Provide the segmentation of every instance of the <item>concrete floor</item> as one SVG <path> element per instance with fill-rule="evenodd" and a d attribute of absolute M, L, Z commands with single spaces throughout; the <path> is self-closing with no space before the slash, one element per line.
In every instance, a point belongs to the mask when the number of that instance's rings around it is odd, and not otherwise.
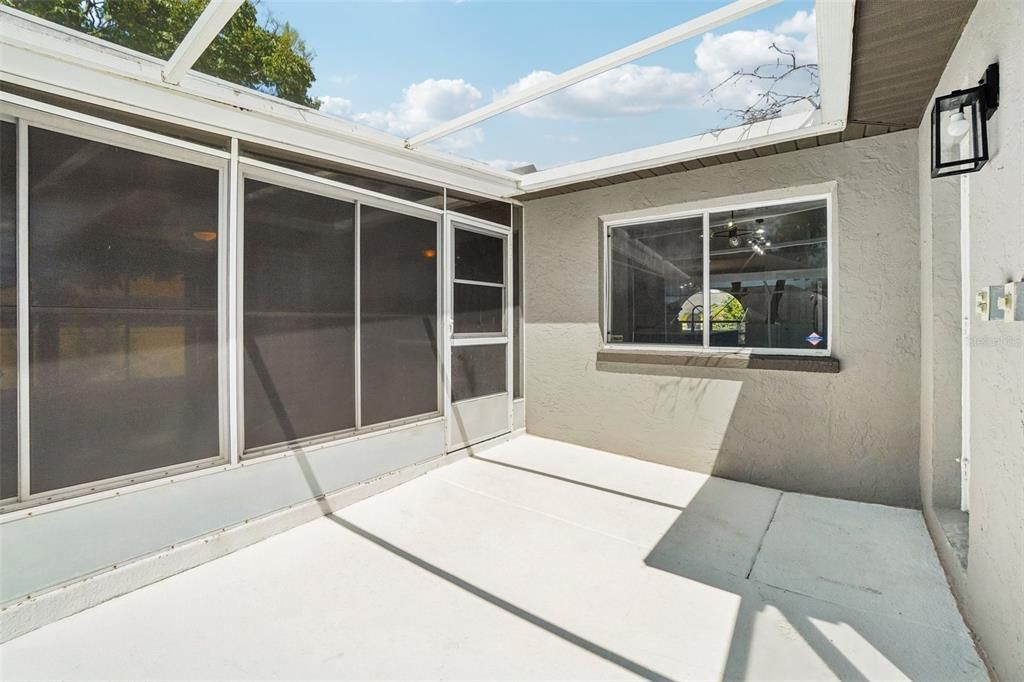
<path fill-rule="evenodd" d="M 565 679 L 893 679 L 936 680 L 986 679 L 985 669 L 958 614 L 919 512 L 787 493 L 719 479 L 543 439 L 525 436 L 238 552 L 30 633 L 0 647 L 0 675 L 5 679 Z"/>

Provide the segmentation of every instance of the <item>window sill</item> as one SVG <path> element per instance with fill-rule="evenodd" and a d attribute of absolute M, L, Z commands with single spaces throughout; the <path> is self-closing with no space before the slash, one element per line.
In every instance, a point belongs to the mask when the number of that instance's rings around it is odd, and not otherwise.
<path fill-rule="evenodd" d="M 633 364 L 732 369 L 773 370 L 820 373 L 838 373 L 840 369 L 839 359 L 828 356 L 782 355 L 759 354 L 746 352 L 669 350 L 621 349 L 606 347 L 597 351 L 597 363 Z"/>

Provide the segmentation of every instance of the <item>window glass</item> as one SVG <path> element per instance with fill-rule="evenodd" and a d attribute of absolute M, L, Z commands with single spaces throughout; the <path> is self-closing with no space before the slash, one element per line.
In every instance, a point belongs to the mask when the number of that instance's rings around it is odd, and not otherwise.
<path fill-rule="evenodd" d="M 245 444 L 247 449 L 345 430 L 355 427 L 354 313 L 355 307 L 355 204 L 249 179 L 245 180 L 244 227 L 244 398 Z"/>
<path fill-rule="evenodd" d="M 499 333 L 503 332 L 504 304 L 503 287 L 498 287 L 455 283 L 453 296 L 454 333 Z"/>
<path fill-rule="evenodd" d="M 362 206 L 360 220 L 361 366 L 361 388 L 362 424 L 369 425 L 438 411 L 437 286 L 437 222 L 368 206 Z"/>
<path fill-rule="evenodd" d="M 33 127 L 29 135 L 29 233 L 31 392 L 31 492 L 35 493 L 218 456 L 217 246 L 220 181 L 218 171 Z"/>
<path fill-rule="evenodd" d="M 494 345 L 457 346 L 452 349 L 452 398 L 453 402 L 505 392 L 507 388 L 506 365 L 506 344 Z"/>
<path fill-rule="evenodd" d="M 710 262 L 712 346 L 798 349 L 805 348 L 827 349 L 828 267 L 826 201 L 821 200 L 714 213 L 710 215 Z"/>
<path fill-rule="evenodd" d="M 17 174 L 17 132 L 15 123 L 0 122 L 0 499 L 15 497 L 17 493 L 18 459 L 17 394 L 17 318 L 16 314 L 17 288 L 16 257 L 17 251 L 17 194 L 16 190 Z"/>
<path fill-rule="evenodd" d="M 504 283 L 504 242 L 502 238 L 462 229 L 454 229 L 454 244 L 455 260 L 454 279 L 495 283 Z"/>
<path fill-rule="evenodd" d="M 703 341 L 703 247 L 702 242 L 703 218 L 698 216 L 610 228 L 611 305 L 608 330 L 609 342 L 701 345 Z"/>

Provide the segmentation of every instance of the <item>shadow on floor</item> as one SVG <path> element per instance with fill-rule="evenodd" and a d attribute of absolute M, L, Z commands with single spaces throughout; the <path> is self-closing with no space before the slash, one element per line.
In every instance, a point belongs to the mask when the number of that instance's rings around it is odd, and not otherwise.
<path fill-rule="evenodd" d="M 937 679 L 936 668 L 926 652 L 915 650 L 914 642 L 904 639 L 901 625 L 893 619 L 851 609 L 751 580 L 751 573 L 782 496 L 778 491 L 710 478 L 684 507 L 633 493 L 476 455 L 472 459 L 621 497 L 678 511 L 680 515 L 643 561 L 646 566 L 738 595 L 740 599 L 723 673 L 722 680 L 745 680 L 761 674 L 766 650 L 753 651 L 756 631 L 762 641 L 765 625 L 758 626 L 758 619 L 769 616 L 768 628 L 784 621 L 839 680 L 864 680 L 870 677 L 840 649 L 818 624 L 835 624 L 855 631 L 857 636 L 909 679 Z M 630 658 L 583 637 L 474 584 L 338 516 L 327 514 L 330 521 L 442 580 L 522 620 L 642 678 L 661 681 L 673 679 Z M 322 494 L 301 453 L 298 458 L 312 489 L 319 498 Z M 983 669 L 966 677 L 985 679 Z M 750 667 L 757 654 L 757 673 Z"/>

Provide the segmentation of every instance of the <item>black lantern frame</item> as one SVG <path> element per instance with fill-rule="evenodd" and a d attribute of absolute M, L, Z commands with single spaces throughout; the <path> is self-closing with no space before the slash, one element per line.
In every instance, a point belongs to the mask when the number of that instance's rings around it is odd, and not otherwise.
<path fill-rule="evenodd" d="M 989 161 L 987 122 L 998 107 L 999 83 L 998 64 L 992 64 L 987 68 L 984 76 L 976 87 L 954 91 L 948 95 L 936 98 L 931 113 L 931 177 L 935 178 L 979 171 Z M 961 112 L 971 128 L 962 139 L 970 139 L 970 152 L 962 156 L 960 139 L 949 140 L 945 133 L 950 116 Z"/>

